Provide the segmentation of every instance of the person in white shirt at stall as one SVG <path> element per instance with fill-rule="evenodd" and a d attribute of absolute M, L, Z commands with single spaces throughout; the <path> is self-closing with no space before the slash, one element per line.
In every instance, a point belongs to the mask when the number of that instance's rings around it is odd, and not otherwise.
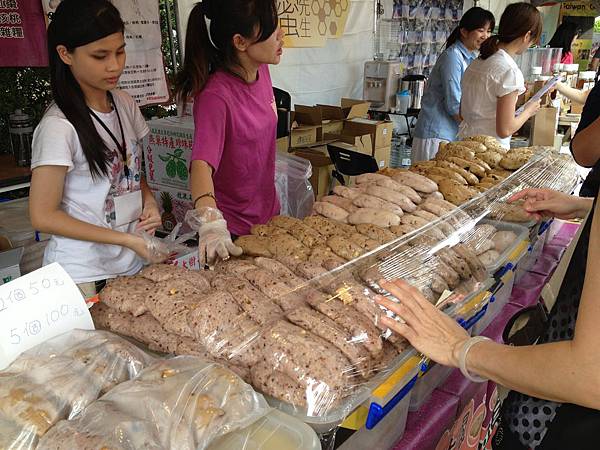
<path fill-rule="evenodd" d="M 523 74 L 515 62 L 514 57 L 523 53 L 533 44 L 537 43 L 542 31 L 542 20 L 539 11 L 529 3 L 515 3 L 508 6 L 502 15 L 499 26 L 498 34 L 491 37 L 481 45 L 480 57 L 469 66 L 464 75 L 462 82 L 461 114 L 463 121 L 459 127 L 459 138 L 465 138 L 476 135 L 484 135 L 496 137 L 504 148 L 510 148 L 510 137 L 521 128 L 529 118 L 536 114 L 540 106 L 539 101 L 530 103 L 520 115 L 516 115 L 517 98 L 526 91 Z"/>
<path fill-rule="evenodd" d="M 152 252 L 141 232 L 152 234 L 161 223 L 158 205 L 141 174 L 141 141 L 149 129 L 132 97 L 116 88 L 125 66 L 124 24 L 117 9 L 107 0 L 63 0 L 58 7 L 48 29 L 48 42 L 51 82 L 54 102 L 48 109 L 34 133 L 32 153 L 32 175 L 30 195 L 30 217 L 35 229 L 52 235 L 44 256 L 44 264 L 59 262 L 80 288 L 86 297 L 93 297 L 106 279 L 118 276 L 136 274 L 142 267 L 144 259 L 158 262 L 164 258 Z"/>

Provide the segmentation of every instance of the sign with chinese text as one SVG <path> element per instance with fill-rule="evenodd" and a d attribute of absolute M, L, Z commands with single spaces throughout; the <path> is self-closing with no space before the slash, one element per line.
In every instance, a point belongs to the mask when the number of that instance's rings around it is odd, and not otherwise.
<path fill-rule="evenodd" d="M 54 263 L 0 286 L 0 370 L 6 367 L 21 353 L 51 338 L 75 329 L 93 330 L 94 326 L 88 308 L 78 287 L 58 263 Z"/>
<path fill-rule="evenodd" d="M 279 17 L 280 26 L 284 33 L 285 47 L 324 47 L 328 38 L 338 38 L 343 35 L 347 21 L 350 4 L 350 0 L 277 0 L 277 10 Z"/>
<path fill-rule="evenodd" d="M 0 49 L 0 67 L 42 67 L 48 65 L 46 37 L 46 31 L 43 11 L 39 0 L 0 0 Z"/>
<path fill-rule="evenodd" d="M 112 0 L 113 4 L 117 7 L 125 24 L 125 38 L 127 45 L 127 64 L 119 82 L 119 87 L 129 93 L 136 101 L 139 106 L 168 102 L 170 96 L 164 66 L 163 57 L 161 49 L 161 35 L 158 0 Z M 52 20 L 52 15 L 60 1 L 53 1 L 41 0 L 48 20 Z"/>

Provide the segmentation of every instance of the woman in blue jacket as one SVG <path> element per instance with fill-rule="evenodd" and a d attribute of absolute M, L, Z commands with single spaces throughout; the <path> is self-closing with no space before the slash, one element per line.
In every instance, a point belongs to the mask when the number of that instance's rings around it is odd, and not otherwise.
<path fill-rule="evenodd" d="M 431 160 L 437 152 L 440 142 L 448 142 L 456 139 L 460 122 L 461 82 L 465 70 L 476 57 L 481 44 L 490 36 L 495 26 L 495 18 L 490 11 L 478 7 L 474 7 L 465 12 L 459 24 L 449 37 L 446 43 L 446 48 L 437 61 L 430 76 L 422 102 L 422 107 L 414 134 L 412 149 L 412 161 L 418 161 Z"/>

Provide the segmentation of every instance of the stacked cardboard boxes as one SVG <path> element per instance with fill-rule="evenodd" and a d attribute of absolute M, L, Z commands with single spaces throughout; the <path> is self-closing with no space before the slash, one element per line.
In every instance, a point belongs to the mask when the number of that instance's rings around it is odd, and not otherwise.
<path fill-rule="evenodd" d="M 297 155 L 310 160 L 313 166 L 313 174 L 311 181 L 317 199 L 328 194 L 333 166 L 325 144 L 333 142 L 341 142 L 349 145 L 348 149 L 374 157 L 379 168 L 382 169 L 389 166 L 390 160 L 393 124 L 387 121 L 378 121 L 367 119 L 370 103 L 362 100 L 342 99 L 340 106 L 324 105 L 307 106 L 301 105 L 296 105 L 292 120 L 293 124 L 289 143 L 290 151 Z"/>

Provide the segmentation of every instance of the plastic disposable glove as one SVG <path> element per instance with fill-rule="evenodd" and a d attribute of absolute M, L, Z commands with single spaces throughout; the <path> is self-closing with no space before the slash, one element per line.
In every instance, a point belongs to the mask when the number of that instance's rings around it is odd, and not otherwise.
<path fill-rule="evenodd" d="M 197 231 L 199 236 L 199 257 L 201 265 L 206 265 L 213 266 L 218 258 L 222 260 L 227 260 L 230 256 L 240 256 L 242 253 L 242 249 L 234 244 L 227 227 L 227 223 L 222 214 L 218 209 L 210 207 L 202 207 L 204 208 L 191 210 L 186 213 L 185 220 L 192 229 Z"/>

